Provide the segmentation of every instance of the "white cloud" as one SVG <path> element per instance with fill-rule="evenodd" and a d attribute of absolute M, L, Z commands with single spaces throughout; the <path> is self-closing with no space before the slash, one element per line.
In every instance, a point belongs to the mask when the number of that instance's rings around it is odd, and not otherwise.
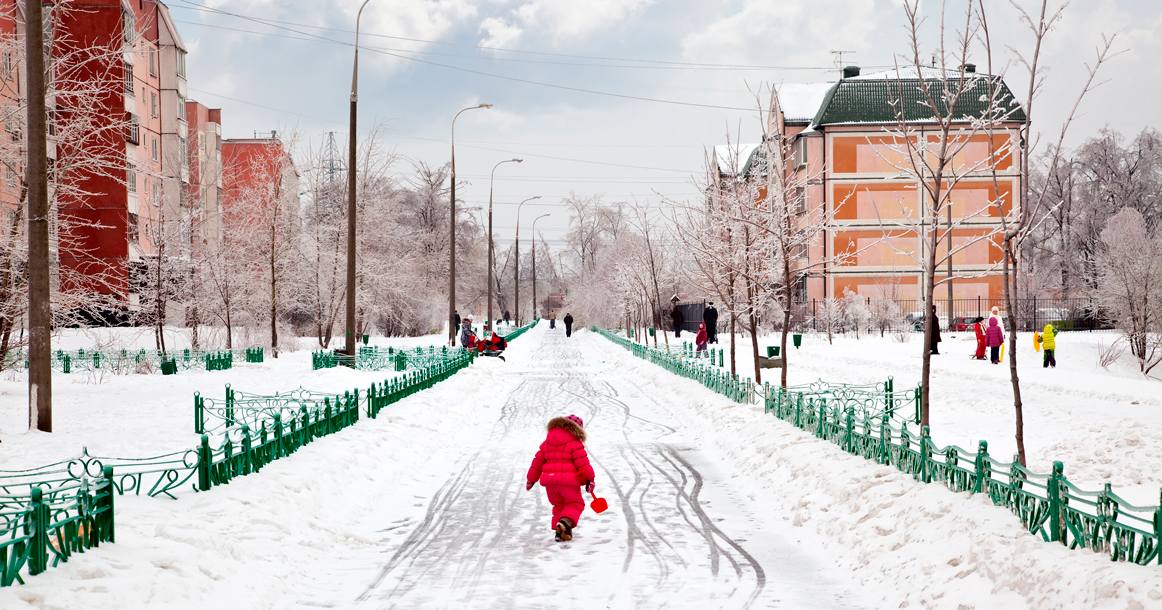
<path fill-rule="evenodd" d="M 506 47 L 518 40 L 522 32 L 521 28 L 514 24 L 510 24 L 501 18 L 486 18 L 481 23 L 478 32 L 484 32 L 488 35 L 480 40 L 480 45 L 490 47 Z"/>
<path fill-rule="evenodd" d="M 693 61 L 711 61 L 726 62 L 739 61 L 778 64 L 808 61 L 813 64 L 830 63 L 830 50 L 867 51 L 872 45 L 868 38 L 877 28 L 877 19 L 888 6 L 875 0 L 817 0 L 808 3 L 795 0 L 747 0 L 738 12 L 720 18 L 685 36 L 682 41 L 683 56 Z"/>
<path fill-rule="evenodd" d="M 657 0 L 533 0 L 524 4 L 515 10 L 515 14 L 526 30 L 535 28 L 550 33 L 558 44 L 592 35 L 601 31 L 624 26 L 626 21 L 631 21 Z"/>

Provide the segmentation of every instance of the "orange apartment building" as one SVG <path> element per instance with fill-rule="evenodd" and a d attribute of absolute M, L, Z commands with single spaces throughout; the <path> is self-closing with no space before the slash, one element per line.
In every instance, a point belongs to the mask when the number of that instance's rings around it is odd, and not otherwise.
<path fill-rule="evenodd" d="M 932 118 L 919 103 L 918 79 L 898 76 L 895 71 L 860 76 L 859 68 L 848 67 L 838 82 L 784 85 L 778 92 L 777 106 L 790 153 L 786 163 L 789 184 L 801 184 L 801 223 L 824 223 L 822 235 L 804 251 L 800 266 L 813 268 L 794 290 L 796 302 L 843 296 L 846 290 L 871 298 L 881 296 L 905 301 L 924 298 L 922 260 L 924 244 L 921 236 L 929 225 L 920 221 L 924 192 L 918 179 L 898 170 L 907 160 L 892 132 L 899 131 L 893 101 L 903 97 L 902 108 L 910 108 L 909 127 L 922 131 Z M 963 247 L 952 259 L 953 299 L 987 303 L 999 300 L 1003 291 L 999 264 L 1003 260 L 998 237 L 980 240 L 1001 227 L 996 202 L 1007 212 L 1020 203 L 1020 171 L 1013 155 L 996 156 L 997 187 L 989 166 L 989 134 L 977 133 L 954 162 L 966 175 L 952 191 L 953 250 Z M 1025 116 L 1018 107 L 992 135 L 997 151 L 1016 145 Z M 965 95 L 956 110 L 967 118 L 981 115 L 985 108 L 979 96 Z M 943 316 L 946 308 L 947 287 L 939 284 L 935 298 Z M 939 70 L 925 68 L 923 74 L 935 84 L 943 77 Z M 996 78 L 1003 101 L 1014 99 L 1004 82 Z M 761 153 L 757 145 L 739 147 L 749 158 Z M 937 269 L 937 278 L 948 277 L 946 263 Z M 948 244 L 942 240 L 937 253 L 946 253 Z M 947 228 L 946 216 L 937 222 Z M 838 264 L 821 264 L 839 259 Z"/>

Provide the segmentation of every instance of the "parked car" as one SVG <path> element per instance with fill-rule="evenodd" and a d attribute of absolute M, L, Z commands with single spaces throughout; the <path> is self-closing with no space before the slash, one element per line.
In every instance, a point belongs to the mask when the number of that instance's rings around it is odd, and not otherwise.
<path fill-rule="evenodd" d="M 983 322 L 986 318 L 979 316 L 966 316 L 962 317 L 957 317 L 953 318 L 950 328 L 950 332 L 968 332 L 973 330 L 973 325 L 979 322 Z"/>

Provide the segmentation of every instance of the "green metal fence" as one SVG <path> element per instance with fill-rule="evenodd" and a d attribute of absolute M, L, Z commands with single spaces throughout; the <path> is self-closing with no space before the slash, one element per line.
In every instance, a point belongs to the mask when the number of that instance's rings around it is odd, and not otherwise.
<path fill-rule="evenodd" d="M 101 543 L 114 541 L 114 513 L 112 467 L 105 467 L 101 477 L 96 479 L 85 478 L 54 487 L 28 486 L 17 484 L 0 486 L 0 586 L 9 586 L 16 582 L 24 584 L 23 574 L 36 575 L 69 560 L 71 556 L 97 546 Z"/>
<path fill-rule="evenodd" d="M 0 471 L 0 587 L 23 581 L 22 574 L 34 575 L 102 542 L 113 542 L 113 496 L 127 494 L 174 497 L 173 492 L 190 484 L 193 490 L 204 491 L 259 470 L 274 460 L 288 456 L 315 439 L 331 434 L 357 423 L 361 405 L 372 419 L 385 407 L 440 382 L 473 362 L 473 356 L 460 348 L 416 370 L 372 386 L 364 395 L 357 389 L 339 395 L 299 390 L 271 395 L 250 394 L 227 387 L 225 399 L 219 402 L 195 394 L 195 430 L 202 434 L 198 447 L 149 458 L 115 458 L 90 456 L 86 450 L 77 458 L 26 470 Z"/>
<path fill-rule="evenodd" d="M 348 356 L 337 351 L 312 351 L 312 369 L 316 370 L 340 366 L 350 366 L 359 370 L 374 371 L 390 370 L 403 371 L 410 369 L 420 369 L 453 357 L 458 348 L 438 347 L 434 346 L 396 349 L 392 347 L 363 346 L 358 349 L 357 355 L 353 362 Z"/>
<path fill-rule="evenodd" d="M 1062 463 L 1056 461 L 1050 474 L 1037 473 L 1021 466 L 1014 455 L 1012 462 L 1000 462 L 988 454 L 986 441 L 981 441 L 975 453 L 956 446 L 936 447 L 926 427 L 917 433 L 908 429 L 919 421 L 920 387 L 896 392 L 892 378 L 883 384 L 857 385 L 818 382 L 804 387 L 772 388 L 768 383 L 752 394 L 753 383 L 733 376 L 720 377 L 701 359 L 690 359 L 688 349 L 680 345 L 669 349 L 650 348 L 598 328 L 597 332 L 641 357 L 680 375 L 695 380 L 737 402 L 749 402 L 752 396 L 763 400 L 764 411 L 858 456 L 894 467 L 926 483 L 939 483 L 956 492 L 986 493 L 995 505 L 1011 509 L 1028 531 L 1049 541 L 1106 554 L 1113 560 L 1141 564 L 1162 563 L 1159 543 L 1162 538 L 1162 500 L 1158 506 L 1135 506 L 1113 492 L 1108 482 L 1101 491 L 1085 490 L 1066 480 Z"/>
<path fill-rule="evenodd" d="M 207 370 L 229 370 L 235 358 L 250 363 L 262 363 L 264 359 L 264 347 L 253 347 L 244 349 L 202 351 L 186 349 L 163 352 L 156 350 L 75 350 L 71 351 L 61 350 L 54 351 L 51 365 L 54 371 L 68 374 L 82 372 L 104 371 L 119 374 L 160 370 L 168 375 L 180 370 L 203 368 Z"/>
<path fill-rule="evenodd" d="M 683 377 L 697 381 L 709 389 L 739 403 L 753 403 L 755 398 L 755 384 L 746 378 L 742 378 L 714 365 L 712 357 L 700 358 L 680 346 L 674 346 L 674 350 L 649 347 L 645 345 L 636 343 L 603 329 L 593 328 L 595 332 L 631 351 L 633 355 L 659 365 L 667 370 Z"/>
<path fill-rule="evenodd" d="M 1054 462 L 1051 474 L 1037 473 L 1021 466 L 1015 456 L 1011 462 L 998 461 L 987 453 L 987 441 L 981 441 L 976 453 L 957 446 L 938 447 L 932 442 L 927 426 L 917 433 L 909 430 L 907 422 L 894 427 L 889 413 L 862 409 L 859 402 L 833 399 L 836 393 L 775 389 L 765 389 L 765 411 L 818 437 L 834 443 L 846 451 L 883 464 L 891 465 L 923 482 L 942 484 L 955 492 L 987 493 L 994 504 L 1010 509 L 1030 532 L 1072 548 L 1083 548 L 1110 555 L 1111 560 L 1162 564 L 1158 543 L 1162 538 L 1162 506 L 1135 506 L 1113 492 L 1108 482 L 1101 491 L 1085 490 L 1066 480 L 1062 462 Z"/>

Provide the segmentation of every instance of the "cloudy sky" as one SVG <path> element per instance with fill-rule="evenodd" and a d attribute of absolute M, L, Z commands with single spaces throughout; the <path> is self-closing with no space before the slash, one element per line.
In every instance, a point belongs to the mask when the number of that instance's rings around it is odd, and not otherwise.
<path fill-rule="evenodd" d="M 536 214 L 553 213 L 536 227 L 552 245 L 561 238 L 569 220 L 557 203 L 571 192 L 655 204 L 660 194 L 675 199 L 698 198 L 692 180 L 704 165 L 704 149 L 730 137 L 752 142 L 759 137 L 753 90 L 783 83 L 824 81 L 836 78 L 834 51 L 846 51 L 842 61 L 869 70 L 890 68 L 908 48 L 899 0 L 578 0 L 370 0 L 362 17 L 359 122 L 362 129 L 382 121 L 390 124 L 400 175 L 408 174 L 413 162 L 444 163 L 449 157 L 450 122 L 458 110 L 487 101 L 495 108 L 465 112 L 456 123 L 458 176 L 470 183 L 462 197 L 471 205 L 488 205 L 489 172 L 498 161 L 521 156 L 525 163 L 502 165 L 495 174 L 495 224 L 498 244 L 510 243 L 515 226 L 515 202 L 538 194 L 543 198 L 524 206 L 522 234 Z M 169 6 L 190 51 L 188 62 L 190 98 L 222 109 L 225 137 L 250 137 L 256 132 L 295 127 L 315 146 L 331 130 L 342 144 L 346 137 L 355 15 L 362 0 L 169 0 Z M 1155 0 L 1074 0 L 1048 41 L 1045 60 L 1051 70 L 1035 111 L 1036 129 L 1056 133 L 1071 107 L 1101 37 L 1116 34 L 1119 54 L 1101 71 L 1102 86 L 1084 101 L 1070 141 L 1075 143 L 1105 126 L 1133 135 L 1146 126 L 1162 127 L 1162 3 Z M 995 49 L 1010 48 L 995 63 L 1014 63 L 1016 52 L 1029 53 L 1031 39 L 1008 1 L 985 0 Z M 925 0 L 927 54 L 936 48 L 941 3 Z M 1030 80 L 1020 65 L 1009 66 L 1006 79 L 1022 100 Z M 962 25 L 965 0 L 947 0 L 950 29 Z M 1032 11 L 1036 0 L 1017 0 Z"/>

